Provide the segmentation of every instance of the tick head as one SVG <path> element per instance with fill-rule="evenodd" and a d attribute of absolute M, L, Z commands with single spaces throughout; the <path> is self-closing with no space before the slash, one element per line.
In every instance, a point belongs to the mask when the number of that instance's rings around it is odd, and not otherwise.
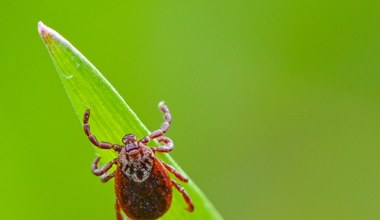
<path fill-rule="evenodd" d="M 123 137 L 122 141 L 124 144 L 126 148 L 127 152 L 129 152 L 130 151 L 138 148 L 137 140 L 135 135 L 133 134 L 128 134 Z"/>

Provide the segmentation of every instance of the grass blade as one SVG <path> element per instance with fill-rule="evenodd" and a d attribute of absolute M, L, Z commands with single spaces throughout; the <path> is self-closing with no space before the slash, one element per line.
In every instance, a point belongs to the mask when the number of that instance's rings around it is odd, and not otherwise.
<path fill-rule="evenodd" d="M 121 138 L 127 131 L 136 134 L 139 138 L 146 135 L 150 132 L 139 119 L 119 94 L 97 69 L 75 48 L 65 39 L 62 36 L 52 29 L 39 22 L 38 27 L 39 32 L 50 54 L 55 65 L 66 92 L 79 119 L 82 123 L 83 114 L 86 109 L 91 109 L 91 130 L 99 139 L 108 141 L 114 143 L 120 143 Z M 174 193 L 172 206 L 168 212 L 160 219 L 174 219 L 178 220 L 183 219 L 216 220 L 223 219 L 206 197 L 190 178 L 188 183 L 183 185 L 190 195 L 195 205 L 195 209 L 194 213 L 189 213 L 183 209 L 187 207 L 180 194 L 173 190 Z M 111 150 L 100 150 L 95 148 L 98 154 L 102 157 L 102 161 L 109 161 L 118 155 Z M 158 154 L 159 158 L 175 167 L 178 170 L 184 173 L 183 171 L 168 154 Z M 113 204 L 108 206 L 112 208 Z"/>

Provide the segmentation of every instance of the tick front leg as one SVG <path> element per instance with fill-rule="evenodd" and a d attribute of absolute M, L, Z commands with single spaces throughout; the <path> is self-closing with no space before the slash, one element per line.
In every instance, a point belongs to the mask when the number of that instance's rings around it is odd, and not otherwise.
<path fill-rule="evenodd" d="M 100 168 L 98 168 L 98 164 L 100 160 L 100 157 L 98 157 L 93 161 L 92 168 L 92 173 L 97 176 L 100 176 L 106 173 L 113 165 L 114 164 L 116 163 L 116 159 L 113 159 L 115 160 L 109 162 L 102 167 Z"/>
<path fill-rule="evenodd" d="M 163 162 L 162 162 L 165 167 L 168 171 L 172 173 L 180 180 L 184 182 L 188 182 L 188 178 L 184 176 L 182 175 L 184 174 L 182 174 L 173 167 L 168 164 L 167 164 Z"/>
<path fill-rule="evenodd" d="M 165 121 L 164 122 L 161 126 L 161 129 L 163 133 L 166 133 L 169 127 L 172 120 L 172 118 L 170 112 L 168 108 L 164 103 L 165 102 L 160 102 L 159 105 L 160 110 L 163 112 Z"/>
<path fill-rule="evenodd" d="M 184 199 L 188 206 L 186 209 L 190 212 L 193 212 L 194 210 L 194 206 L 189 196 L 184 188 L 179 184 L 173 180 L 171 180 L 171 181 L 173 185 L 182 195 Z"/>
<path fill-rule="evenodd" d="M 162 125 L 161 124 L 161 128 L 153 132 L 148 136 L 145 137 L 140 141 L 144 143 L 144 144 L 149 142 L 152 139 L 154 139 L 164 135 L 167 131 L 168 130 L 171 123 L 172 119 L 170 112 L 168 108 L 164 103 L 165 102 L 160 102 L 159 105 L 160 110 L 164 113 L 164 121 Z"/>
<path fill-rule="evenodd" d="M 90 128 L 89 122 L 90 114 L 90 109 L 87 109 L 84 114 L 83 122 L 84 124 L 84 131 L 88 138 L 91 142 L 94 145 L 102 149 L 113 149 L 118 152 L 122 151 L 121 150 L 121 146 L 109 143 L 108 142 L 98 141 L 96 137 L 91 133 Z"/>
<path fill-rule="evenodd" d="M 164 146 L 160 146 L 151 148 L 152 151 L 162 152 L 164 153 L 172 151 L 174 149 L 174 145 L 172 140 L 170 138 L 166 137 L 161 137 L 157 138 L 158 142 L 163 143 L 165 143 L 165 145 Z"/>

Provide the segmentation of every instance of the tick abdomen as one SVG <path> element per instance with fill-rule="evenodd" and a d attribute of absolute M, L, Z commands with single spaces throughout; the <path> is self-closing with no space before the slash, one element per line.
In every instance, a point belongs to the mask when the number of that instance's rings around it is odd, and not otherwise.
<path fill-rule="evenodd" d="M 123 211 L 131 218 L 135 220 L 144 219 L 142 220 L 156 219 L 163 215 L 169 208 L 172 200 L 172 193 L 171 182 L 169 177 L 161 162 L 154 158 L 150 174 L 145 181 L 139 182 L 134 181 L 131 177 L 129 177 L 120 169 L 118 169 L 115 178 L 115 192 L 120 205 Z"/>

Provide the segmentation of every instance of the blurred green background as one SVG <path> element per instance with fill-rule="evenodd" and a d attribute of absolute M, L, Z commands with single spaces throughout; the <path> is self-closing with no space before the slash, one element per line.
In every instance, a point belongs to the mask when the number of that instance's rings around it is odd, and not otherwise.
<path fill-rule="evenodd" d="M 41 20 L 61 33 L 89 58 L 117 89 L 151 131 L 160 125 L 162 117 L 156 106 L 159 100 L 165 100 L 173 113 L 174 123 L 168 135 L 175 140 L 176 148 L 171 154 L 205 193 L 226 219 L 290 220 L 301 219 L 380 219 L 380 1 L 265 1 L 261 0 L 215 1 L 133 1 L 127 0 L 95 1 L 16 1 L 2 0 L 0 10 L 0 81 L 0 128 L 1 146 L 0 219 L 114 219 L 114 197 L 112 184 L 103 184 L 90 173 L 90 165 L 94 157 L 94 151 L 84 134 L 61 84 L 48 53 L 37 32 L 37 22 Z"/>

